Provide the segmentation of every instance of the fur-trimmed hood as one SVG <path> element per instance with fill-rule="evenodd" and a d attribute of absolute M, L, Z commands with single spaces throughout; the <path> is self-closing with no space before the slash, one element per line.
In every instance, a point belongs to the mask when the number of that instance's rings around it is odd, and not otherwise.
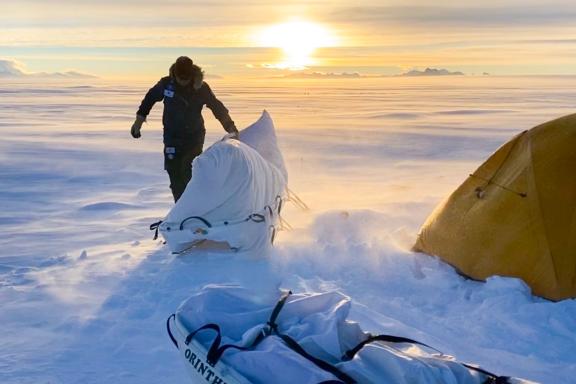
<path fill-rule="evenodd" d="M 204 80 L 204 71 L 198 66 L 194 64 L 192 66 L 192 85 L 195 90 L 197 90 L 201 88 Z M 174 68 L 175 64 L 176 63 L 172 64 L 169 70 L 169 76 L 176 81 L 174 74 Z"/>

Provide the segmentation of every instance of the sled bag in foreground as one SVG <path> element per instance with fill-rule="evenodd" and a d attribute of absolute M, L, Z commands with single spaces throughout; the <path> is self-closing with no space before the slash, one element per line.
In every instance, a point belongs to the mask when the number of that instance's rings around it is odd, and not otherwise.
<path fill-rule="evenodd" d="M 252 293 L 242 288 L 226 286 L 209 286 L 185 301 L 167 321 L 168 332 L 178 349 L 193 383 L 232 384 L 308 384 L 393 383 L 397 384 L 434 383 L 450 384 L 465 383 L 477 384 L 498 383 L 529 383 L 522 380 L 498 376 L 472 365 L 461 363 L 429 346 L 406 337 L 387 335 L 371 335 L 363 331 L 357 323 L 346 320 L 352 303 L 349 298 L 337 292 L 317 294 L 292 294 L 288 292 L 272 297 L 256 299 Z"/>

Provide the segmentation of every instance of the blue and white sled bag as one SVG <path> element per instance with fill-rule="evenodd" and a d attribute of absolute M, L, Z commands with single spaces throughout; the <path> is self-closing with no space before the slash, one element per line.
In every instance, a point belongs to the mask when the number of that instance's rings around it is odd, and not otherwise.
<path fill-rule="evenodd" d="M 351 384 L 355 383 L 376 384 L 386 383 L 405 384 L 481 384 L 530 383 L 523 380 L 499 376 L 472 365 L 461 363 L 429 346 L 406 337 L 389 335 L 371 335 L 363 331 L 357 323 L 346 320 L 352 303 L 349 298 L 337 292 L 314 294 L 285 294 L 266 297 L 255 297 L 253 293 L 240 287 L 222 286 L 208 286 L 184 302 L 168 320 L 168 330 L 182 357 L 193 383 L 312 384 Z"/>

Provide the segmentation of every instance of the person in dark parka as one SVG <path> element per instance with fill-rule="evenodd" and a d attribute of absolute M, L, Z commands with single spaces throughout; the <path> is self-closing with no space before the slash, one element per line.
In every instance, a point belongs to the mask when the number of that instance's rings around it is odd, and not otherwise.
<path fill-rule="evenodd" d="M 131 129 L 131 133 L 134 138 L 139 138 L 142 125 L 155 103 L 163 100 L 164 105 L 163 118 L 164 167 L 170 177 L 170 186 L 175 202 L 179 199 L 191 178 L 192 172 L 192 160 L 202 152 L 205 135 L 204 121 L 201 112 L 204 105 L 211 109 L 214 116 L 219 120 L 226 132 L 237 138 L 238 131 L 225 106 L 217 99 L 207 83 L 203 81 L 204 74 L 201 68 L 193 63 L 191 59 L 185 56 L 180 56 L 170 68 L 169 75 L 160 79 L 156 85 L 149 90 L 142 101 L 137 113 L 136 119 Z"/>

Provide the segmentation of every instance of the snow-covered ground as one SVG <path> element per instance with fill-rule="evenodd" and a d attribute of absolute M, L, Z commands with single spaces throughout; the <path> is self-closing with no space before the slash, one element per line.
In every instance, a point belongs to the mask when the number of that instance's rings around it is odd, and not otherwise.
<path fill-rule="evenodd" d="M 160 104 L 154 109 L 140 141 L 130 138 L 129 129 L 139 101 L 150 84 L 114 84 L 90 79 L 90 84 L 7 81 L 0 83 L 0 325 L 0 383 L 186 383 L 188 378 L 164 329 L 165 320 L 183 300 L 206 284 L 240 284 L 254 290 L 254 294 L 268 294 L 279 286 L 299 292 L 338 290 L 353 298 L 352 316 L 368 331 L 411 337 L 500 374 L 516 376 L 544 383 L 576 383 L 576 300 L 549 302 L 531 295 L 528 288 L 516 279 L 495 277 L 484 283 L 465 280 L 436 258 L 409 252 L 421 224 L 441 198 L 452 191 L 487 156 L 517 132 L 572 111 L 576 97 L 576 77 L 539 78 L 453 77 L 449 78 L 406 78 L 243 81 L 213 80 L 211 86 L 228 107 L 239 128 L 252 123 L 265 107 L 274 119 L 290 176 L 290 186 L 312 209 L 306 213 L 289 204 L 283 214 L 295 230 L 281 233 L 271 254 L 263 259 L 244 254 L 173 256 L 160 240 L 154 241 L 147 225 L 163 217 L 172 204 L 166 175 L 162 168 Z M 224 133 L 207 109 L 208 145 Z"/>

